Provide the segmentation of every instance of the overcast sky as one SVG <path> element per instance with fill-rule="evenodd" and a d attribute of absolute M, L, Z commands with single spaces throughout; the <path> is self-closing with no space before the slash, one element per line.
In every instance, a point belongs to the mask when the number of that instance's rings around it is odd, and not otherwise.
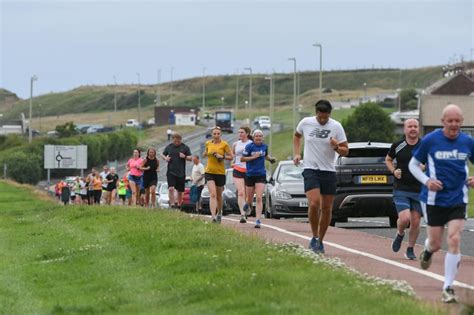
<path fill-rule="evenodd" d="M 89 84 L 112 84 L 114 74 L 119 84 L 137 82 L 139 72 L 142 84 L 156 84 L 157 70 L 161 68 L 161 82 L 169 81 L 172 67 L 174 80 L 202 76 L 204 66 L 208 75 L 242 73 L 245 67 L 252 67 L 254 73 L 293 71 L 293 64 L 287 58 L 296 57 L 299 70 L 319 70 L 319 50 L 311 45 L 317 42 L 323 44 L 323 66 L 324 70 L 370 67 L 398 67 L 407 68 L 445 64 L 461 58 L 469 59 L 474 45 L 474 0 L 414 1 L 244 1 L 77 1 L 69 3 L 65 1 L 12 1 L 0 0 L 0 86 L 27 98 L 30 92 L 30 78 L 34 73 L 40 78 L 34 85 L 34 95 L 67 90 Z"/>

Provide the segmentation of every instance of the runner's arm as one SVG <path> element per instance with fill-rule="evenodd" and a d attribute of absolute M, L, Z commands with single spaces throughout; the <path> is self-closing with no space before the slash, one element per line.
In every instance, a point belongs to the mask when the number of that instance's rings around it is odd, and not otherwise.
<path fill-rule="evenodd" d="M 429 179 L 430 179 L 422 170 L 420 166 L 423 164 L 414 157 L 412 157 L 409 163 L 409 169 L 412 174 L 418 181 L 424 185 L 426 185 Z"/>

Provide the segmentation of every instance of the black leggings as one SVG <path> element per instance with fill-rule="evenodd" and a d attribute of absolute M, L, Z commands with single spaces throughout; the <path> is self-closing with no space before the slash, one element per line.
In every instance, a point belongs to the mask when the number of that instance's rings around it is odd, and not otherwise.
<path fill-rule="evenodd" d="M 94 191 L 93 197 L 94 195 L 94 204 L 100 204 L 101 197 L 102 193 L 102 190 L 94 190 L 93 193 Z"/>

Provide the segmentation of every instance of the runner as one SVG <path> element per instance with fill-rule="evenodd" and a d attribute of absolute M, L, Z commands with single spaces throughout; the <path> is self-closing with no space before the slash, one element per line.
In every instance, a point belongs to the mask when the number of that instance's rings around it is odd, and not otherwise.
<path fill-rule="evenodd" d="M 326 100 L 320 100 L 315 104 L 316 116 L 307 117 L 300 121 L 296 129 L 293 140 L 294 148 L 294 161 L 295 165 L 299 165 L 301 160 L 301 139 L 304 135 L 304 154 L 303 169 L 304 187 L 308 203 L 308 215 L 313 236 L 310 242 L 309 247 L 316 253 L 325 253 L 323 241 L 326 232 L 331 220 L 333 203 L 336 192 L 336 182 L 335 161 L 336 153 L 346 157 L 349 151 L 346 136 L 342 125 L 337 121 L 331 118 L 332 105 Z"/>
<path fill-rule="evenodd" d="M 107 184 L 108 186 L 107 180 L 106 178 L 109 173 L 109 167 L 108 165 L 104 165 L 103 167 L 103 171 L 101 172 L 100 173 L 102 184 L 102 193 L 101 200 L 102 198 L 102 203 L 106 203 L 107 191 Z"/>
<path fill-rule="evenodd" d="M 194 155 L 193 158 L 193 162 L 194 164 L 192 169 L 191 176 L 192 183 L 195 188 L 191 188 L 197 190 L 193 193 L 196 194 L 195 200 L 196 202 L 196 213 L 200 213 L 202 212 L 200 199 L 201 199 L 201 193 L 204 187 L 205 183 L 205 169 L 203 165 L 200 161 L 200 159 L 198 155 Z"/>
<path fill-rule="evenodd" d="M 73 183 L 73 189 L 75 196 L 76 196 L 74 200 L 73 200 L 76 205 L 80 205 L 82 201 L 81 192 L 81 184 L 80 177 L 76 177 Z M 71 198 L 72 200 L 72 197 Z"/>
<path fill-rule="evenodd" d="M 156 208 L 156 199 L 155 195 L 158 178 L 157 174 L 159 167 L 159 162 L 156 156 L 156 150 L 153 148 L 148 148 L 146 157 L 143 162 L 142 169 L 144 170 L 143 177 L 143 185 L 145 189 L 145 206 L 149 208 L 150 202 L 151 198 L 151 204 L 152 208 Z"/>
<path fill-rule="evenodd" d="M 102 178 L 99 173 L 96 172 L 94 177 L 92 179 L 93 194 L 93 198 L 94 204 L 96 204 L 100 205 L 102 193 Z"/>
<path fill-rule="evenodd" d="M 192 156 L 189 147 L 182 142 L 182 138 L 180 134 L 174 133 L 172 137 L 173 141 L 164 150 L 161 156 L 168 163 L 167 170 L 167 181 L 169 189 L 169 202 L 171 208 L 180 208 L 182 203 L 183 193 L 185 189 L 186 168 L 186 161 L 192 161 Z M 175 189 L 177 192 L 177 200 L 175 200 Z"/>
<path fill-rule="evenodd" d="M 131 200 L 129 204 L 134 206 L 138 204 L 139 200 L 140 186 L 141 188 L 143 171 L 142 168 L 143 160 L 140 156 L 140 150 L 136 148 L 133 152 L 133 156 L 128 161 L 127 165 L 127 169 L 129 172 L 128 178 L 131 191 Z"/>
<path fill-rule="evenodd" d="M 234 154 L 233 175 L 233 181 L 235 185 L 237 192 L 237 199 L 240 212 L 241 216 L 240 223 L 246 223 L 246 218 L 250 213 L 251 207 L 253 200 L 253 195 L 246 197 L 245 179 L 246 171 L 246 163 L 241 160 L 242 155 L 245 148 L 248 144 L 252 143 L 252 139 L 250 135 L 251 131 L 249 127 L 244 126 L 244 127 L 239 128 L 238 132 L 239 136 L 239 140 L 235 142 L 232 146 L 232 153 Z"/>
<path fill-rule="evenodd" d="M 119 176 L 116 174 L 116 170 L 115 167 L 111 167 L 106 177 L 106 184 L 107 182 L 106 191 L 106 195 L 105 200 L 107 205 L 114 205 L 115 203 L 115 198 L 117 187 L 117 181 L 119 180 Z"/>
<path fill-rule="evenodd" d="M 268 147 L 263 141 L 264 136 L 262 131 L 257 129 L 253 133 L 253 143 L 248 143 L 242 153 L 241 161 L 246 163 L 246 174 L 245 178 L 246 194 L 248 196 L 256 195 L 256 223 L 255 228 L 261 228 L 261 218 L 263 207 L 263 202 L 262 198 L 265 187 L 266 177 L 265 160 L 269 161 L 273 164 L 276 160 L 268 154 Z"/>
<path fill-rule="evenodd" d="M 97 172 L 95 168 L 93 168 L 92 167 L 91 172 L 86 178 L 87 196 L 87 201 L 88 205 L 93 205 L 94 201 L 94 191 L 93 182 Z"/>
<path fill-rule="evenodd" d="M 220 223 L 222 218 L 222 194 L 226 180 L 224 160 L 232 161 L 233 157 L 231 149 L 228 143 L 221 139 L 221 128 L 217 126 L 212 129 L 212 140 L 207 141 L 205 145 L 205 149 L 203 153 L 203 157 L 207 157 L 208 159 L 205 171 L 205 177 L 210 195 L 210 210 L 213 223 Z"/>
<path fill-rule="evenodd" d="M 125 205 L 126 199 L 127 189 L 126 185 L 124 181 L 124 178 L 121 178 L 118 184 L 118 190 L 117 188 L 119 199 L 122 200 L 122 205 Z"/>
<path fill-rule="evenodd" d="M 79 181 L 80 188 L 81 204 L 88 204 L 88 192 L 87 185 L 85 179 L 81 177 Z"/>
<path fill-rule="evenodd" d="M 419 193 L 421 189 L 420 183 L 416 180 L 408 169 L 408 165 L 412 156 L 412 151 L 417 148 L 419 141 L 419 125 L 417 119 L 409 119 L 404 122 L 404 136 L 402 140 L 393 143 L 386 157 L 385 162 L 389 170 L 394 176 L 394 185 L 393 197 L 395 206 L 398 213 L 397 232 L 392 244 L 392 249 L 395 253 L 399 251 L 405 234 L 405 230 L 410 226 L 408 245 L 405 255 L 406 259 L 415 260 L 414 246 L 420 231 L 420 222 L 422 214 L 421 206 L 419 200 Z M 393 164 L 396 160 L 396 166 Z"/>
<path fill-rule="evenodd" d="M 474 187 L 474 177 L 468 177 L 468 159 L 474 164 L 474 140 L 469 136 L 461 132 L 461 127 L 464 119 L 461 109 L 456 105 L 451 104 L 445 107 L 442 113 L 443 128 L 434 131 L 426 135 L 422 140 L 418 148 L 414 151 L 413 156 L 409 164 L 409 169 L 416 178 L 423 184 L 420 196 L 422 207 L 427 224 L 427 237 L 423 250 L 420 255 L 421 269 L 428 269 L 431 263 L 433 254 L 440 250 L 444 232 L 444 227 L 447 223 L 447 240 L 448 248 L 445 258 L 445 277 L 442 295 L 442 301 L 446 303 L 458 302 L 452 286 L 459 267 L 461 256 L 460 249 L 461 235 L 467 214 L 468 192 L 468 186 Z M 426 163 L 426 175 L 420 168 L 420 163 Z"/>

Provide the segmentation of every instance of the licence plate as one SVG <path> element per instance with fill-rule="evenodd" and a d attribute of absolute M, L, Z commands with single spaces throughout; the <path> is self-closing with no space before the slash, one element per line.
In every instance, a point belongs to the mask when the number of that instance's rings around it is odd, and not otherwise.
<path fill-rule="evenodd" d="M 364 175 L 360 176 L 360 183 L 363 184 L 378 184 L 382 183 L 383 184 L 387 183 L 387 176 L 385 175 Z"/>
<path fill-rule="evenodd" d="M 308 207 L 308 205 L 307 201 L 300 201 L 299 203 L 299 207 Z"/>

